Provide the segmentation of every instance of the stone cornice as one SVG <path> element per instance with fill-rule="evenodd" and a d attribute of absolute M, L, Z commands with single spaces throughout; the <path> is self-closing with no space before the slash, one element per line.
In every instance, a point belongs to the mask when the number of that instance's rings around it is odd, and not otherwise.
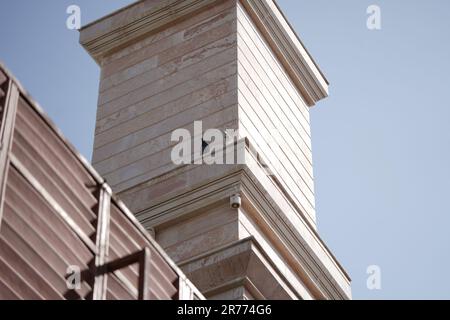
<path fill-rule="evenodd" d="M 80 30 L 80 42 L 98 64 L 101 64 L 102 58 L 108 54 L 144 37 L 158 29 L 224 0 L 162 0 L 158 2 L 147 0 L 142 0 L 87 25 Z M 320 100 L 328 96 L 328 83 L 323 75 L 285 18 L 281 11 L 273 0 L 235 0 L 240 2 L 249 14 L 274 51 L 281 62 L 304 97 L 305 101 L 309 106 L 313 106 Z"/>
<path fill-rule="evenodd" d="M 277 55 L 279 59 L 290 75 L 294 82 L 302 93 L 308 105 L 313 106 L 319 101 L 328 96 L 328 82 L 294 31 L 277 5 L 274 0 L 239 0 L 250 15 Z"/>
<path fill-rule="evenodd" d="M 309 288 L 317 288 L 318 297 L 325 299 L 351 299 L 350 279 L 343 268 L 332 254 L 315 230 L 302 218 L 290 219 L 286 216 L 286 212 L 296 210 L 286 210 L 290 205 L 287 200 L 281 208 L 273 199 L 277 192 L 275 187 L 269 190 L 260 182 L 260 177 L 264 175 L 262 171 L 258 173 L 245 165 L 229 166 L 228 172 L 223 173 L 200 185 L 194 185 L 187 191 L 177 195 L 170 193 L 158 199 L 153 205 L 142 211 L 136 213 L 137 218 L 146 227 L 158 227 L 170 225 L 187 218 L 211 205 L 228 201 L 231 194 L 241 192 L 243 204 L 249 211 L 254 210 L 264 223 L 276 236 L 281 246 L 285 248 L 287 256 L 292 257 L 292 263 L 300 268 L 307 281 L 312 284 Z M 180 168 L 179 175 L 188 175 L 193 166 L 185 166 Z M 254 158 L 248 148 L 246 159 Z M 157 185 L 166 182 L 162 179 L 150 184 Z M 146 183 L 147 188 L 151 185 Z M 189 180 L 188 176 L 184 178 Z"/>
<path fill-rule="evenodd" d="M 321 238 L 312 229 L 300 231 L 297 230 L 297 226 L 292 224 L 286 217 L 278 206 L 266 195 L 261 194 L 261 189 L 251 171 L 247 171 L 242 183 L 243 207 L 249 210 L 256 210 L 265 223 L 279 239 L 288 251 L 290 255 L 296 257 L 296 264 L 300 265 L 308 282 L 313 284 L 309 289 L 316 289 L 320 295 L 320 299 L 351 299 L 350 283 L 350 279 L 345 271 L 324 244 Z"/>
<path fill-rule="evenodd" d="M 280 270 L 275 265 L 271 263 L 271 258 L 267 256 L 254 237 L 249 237 L 222 246 L 201 254 L 188 260 L 178 262 L 179 267 L 195 280 L 200 275 L 202 283 L 214 283 L 216 279 L 220 278 L 227 274 L 235 280 L 220 285 L 208 288 L 201 288 L 202 292 L 208 297 L 227 290 L 234 287 L 242 285 L 257 299 L 270 299 L 275 287 L 279 285 L 283 292 L 281 298 L 288 299 L 301 299 L 301 297 L 291 285 Z M 236 266 L 231 272 L 223 262 L 231 259 L 230 263 Z M 205 267 L 209 267 L 207 274 L 202 273 Z M 259 271 L 258 276 L 253 272 L 256 267 Z M 211 277 L 209 281 L 205 281 L 205 277 Z M 278 295 L 277 299 L 281 299 Z"/>
<path fill-rule="evenodd" d="M 93 58 L 101 65 L 101 58 L 110 52 L 122 47 L 127 44 L 179 19 L 180 19 L 222 0 L 163 0 L 155 4 L 155 1 L 141 0 L 87 25 L 80 30 L 80 42 Z"/>

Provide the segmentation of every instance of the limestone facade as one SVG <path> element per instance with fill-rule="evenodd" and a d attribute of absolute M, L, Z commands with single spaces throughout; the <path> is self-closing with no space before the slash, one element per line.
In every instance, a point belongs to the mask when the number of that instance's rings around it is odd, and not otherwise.
<path fill-rule="evenodd" d="M 328 95 L 328 83 L 273 0 L 142 0 L 84 27 L 81 31 L 80 42 L 101 67 L 101 75 L 93 158 L 93 164 L 146 228 L 154 233 L 156 240 L 208 299 L 351 299 L 350 279 L 318 235 L 316 223 L 309 109 Z M 242 146 L 244 161 L 239 164 L 213 165 L 174 165 L 170 154 L 177 143 L 170 140 L 173 131 L 183 127 L 193 133 L 194 121 L 202 121 L 203 129 L 238 130 L 237 148 Z M 239 194 L 242 204 L 237 208 L 230 207 L 230 198 Z"/>

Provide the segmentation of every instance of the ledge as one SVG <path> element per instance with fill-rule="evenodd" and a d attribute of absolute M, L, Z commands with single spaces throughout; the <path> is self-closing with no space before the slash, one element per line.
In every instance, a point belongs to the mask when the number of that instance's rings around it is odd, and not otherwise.
<path fill-rule="evenodd" d="M 179 266 L 199 288 L 203 292 L 209 297 L 238 286 L 244 286 L 256 299 L 285 300 L 297 300 L 302 298 L 289 284 L 278 269 L 270 263 L 270 258 L 266 257 L 253 237 L 249 237 L 212 250 L 197 257 L 179 263 Z"/>
<path fill-rule="evenodd" d="M 80 31 L 80 43 L 88 52 L 95 61 L 100 64 L 103 57 L 109 53 L 121 48 L 125 46 L 129 43 L 140 39 L 144 36 L 181 18 L 183 18 L 214 4 L 221 0 L 140 0 L 111 14 L 97 20 L 83 27 Z"/>
<path fill-rule="evenodd" d="M 173 172 L 154 179 L 121 194 L 122 198 L 133 207 L 139 203 L 140 195 L 153 195 L 150 200 L 139 206 L 146 209 L 133 208 L 138 219 L 146 228 L 153 227 L 158 228 L 167 226 L 189 218 L 209 206 L 228 201 L 232 194 L 238 193 L 242 194 L 242 207 L 254 217 L 258 222 L 259 227 L 274 235 L 273 241 L 283 248 L 285 253 L 285 257 L 294 270 L 300 270 L 309 289 L 317 288 L 317 297 L 325 299 L 351 299 L 350 278 L 344 269 L 330 251 L 313 226 L 308 223 L 307 219 L 296 211 L 292 204 L 266 175 L 256 162 L 251 152 L 246 149 L 246 165 L 224 166 L 181 166 L 176 172 L 177 179 L 188 182 L 185 186 L 179 186 L 159 196 L 154 192 L 162 185 L 167 185 L 174 176 Z M 211 178 L 206 181 L 197 176 L 200 171 Z"/>

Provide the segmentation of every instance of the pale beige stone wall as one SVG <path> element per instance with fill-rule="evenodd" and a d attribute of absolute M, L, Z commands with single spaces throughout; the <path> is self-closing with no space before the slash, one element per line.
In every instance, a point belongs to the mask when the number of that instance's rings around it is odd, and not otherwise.
<path fill-rule="evenodd" d="M 239 210 L 239 239 L 245 239 L 249 237 L 254 237 L 256 242 L 260 245 L 262 249 L 270 258 L 272 263 L 279 271 L 279 273 L 285 280 L 301 298 L 307 300 L 314 299 L 314 295 L 307 287 L 304 281 L 299 274 L 298 270 L 294 270 L 292 266 L 287 262 L 285 257 L 282 253 L 282 248 L 274 245 L 274 241 L 270 239 L 272 235 L 266 231 L 263 231 L 259 225 L 244 208 Z"/>
<path fill-rule="evenodd" d="M 240 239 L 238 229 L 239 226 L 237 210 L 231 209 L 228 203 L 223 204 L 198 212 L 191 218 L 185 221 L 172 225 L 167 228 L 160 228 L 157 233 L 156 240 L 162 246 L 175 262 L 181 262 L 204 253 L 221 246 L 229 244 Z"/>
<path fill-rule="evenodd" d="M 170 141 L 171 134 L 175 129 L 185 128 L 193 132 L 193 122 L 202 120 L 204 130 L 211 128 L 237 128 L 237 96 L 236 92 L 237 78 L 236 21 L 236 9 L 233 1 L 226 1 L 210 9 L 169 27 L 158 33 L 110 55 L 103 60 L 93 157 L 93 164 L 114 188 L 117 193 L 176 168 L 169 157 L 175 144 Z"/>
<path fill-rule="evenodd" d="M 279 62 L 270 46 L 252 22 L 250 17 L 242 5 L 238 4 L 237 14 L 238 18 L 238 78 L 240 134 L 249 138 L 254 144 L 258 152 L 262 154 L 270 169 L 279 179 L 285 188 L 310 220 L 313 225 L 315 225 L 314 193 L 309 110 L 299 92 L 290 79 L 285 69 Z"/>

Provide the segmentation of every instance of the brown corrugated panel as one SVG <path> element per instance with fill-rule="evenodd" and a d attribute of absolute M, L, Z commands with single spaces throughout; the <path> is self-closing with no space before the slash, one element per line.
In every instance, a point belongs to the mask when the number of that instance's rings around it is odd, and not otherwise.
<path fill-rule="evenodd" d="M 15 168 L 10 168 L 5 199 L 4 213 L 0 235 L 1 243 L 0 256 L 5 259 L 15 272 L 16 276 L 20 276 L 29 287 L 40 294 L 39 298 L 46 299 L 67 298 L 88 298 L 91 291 L 91 284 L 81 282 L 81 289 L 74 293 L 67 289 L 65 275 L 69 266 L 76 266 L 83 270 L 93 261 L 94 255 L 85 247 L 74 233 L 33 189 Z M 37 298 L 29 292 L 20 298 L 31 299 Z M 15 250 L 15 259 L 8 259 L 11 255 L 11 249 Z"/>
<path fill-rule="evenodd" d="M 118 280 L 117 276 L 115 274 L 111 274 L 113 275 L 108 276 L 107 285 L 107 299 L 110 300 L 136 300 L 137 298 L 136 294 L 131 292 L 130 291 L 124 284 L 123 281 Z"/>
<path fill-rule="evenodd" d="M 178 280 L 181 273 L 167 257 L 123 205 L 116 198 L 112 202 L 109 195 L 100 199 L 100 193 L 110 195 L 109 188 L 91 167 L 84 161 L 26 94 L 22 92 L 18 101 L 11 148 L 5 169 L 9 167 L 4 196 L 0 200 L 3 206 L 0 216 L 0 299 L 92 299 L 96 291 L 98 299 L 99 290 L 94 290 L 95 283 L 101 283 L 101 279 L 106 279 L 105 298 L 113 300 L 127 300 L 145 297 L 152 299 L 178 299 Z M 82 280 L 79 289 L 69 289 L 68 278 L 69 267 L 82 270 Z M 8 78 L 0 67 L 0 88 L 5 92 Z M 148 286 L 142 294 L 139 286 L 143 279 L 147 279 Z M 110 243 L 104 260 L 101 243 Z M 141 273 L 141 261 L 147 261 L 145 272 Z M 110 201 L 110 207 L 101 205 L 99 201 Z M 135 259 L 124 263 L 123 259 L 128 257 Z M 102 273 L 104 263 L 97 261 L 105 261 L 106 273 Z M 100 222 L 109 220 L 109 228 L 103 228 L 108 225 Z M 106 230 L 98 235 L 96 230 Z M 4 147 L 0 152 L 6 152 Z"/>
<path fill-rule="evenodd" d="M 150 247 L 153 259 L 152 263 L 156 265 L 158 270 L 161 270 L 166 276 L 167 280 L 171 283 L 177 279 L 177 275 L 172 268 L 168 265 L 164 259 L 152 246 L 149 242 L 144 236 L 133 224 L 126 215 L 125 216 L 115 204 L 111 208 L 111 227 L 112 233 L 122 236 L 122 242 L 128 247 L 130 251 L 139 249 L 145 247 Z"/>
<path fill-rule="evenodd" d="M 7 89 L 8 85 L 7 81 L 8 79 L 6 75 L 0 70 L 0 121 L 1 123 L 2 114 L 3 112 Z"/>
<path fill-rule="evenodd" d="M 162 300 L 173 299 L 177 291 L 175 284 L 178 278 L 178 276 L 151 245 L 148 241 L 133 225 L 129 220 L 120 210 L 115 204 L 111 208 L 111 221 L 110 225 L 111 231 L 110 247 L 111 261 L 120 256 L 122 257 L 136 252 L 140 250 L 144 247 L 149 247 L 151 250 L 150 282 L 149 294 L 152 299 L 160 299 Z M 137 264 L 124 269 L 123 272 L 129 282 L 137 284 L 139 273 Z"/>
<path fill-rule="evenodd" d="M 17 111 L 16 128 L 14 137 L 13 152 L 27 167 L 36 177 L 39 181 L 52 195 L 59 204 L 68 212 L 73 212 L 74 218 L 89 236 L 95 232 L 94 226 L 96 219 L 95 210 L 97 202 L 93 194 L 98 188 L 98 185 L 71 156 L 70 152 L 47 126 L 43 125 L 43 122 L 33 110 L 29 107 L 24 99 L 20 99 Z"/>
<path fill-rule="evenodd" d="M 0 70 L 0 85 L 1 85 L 5 82 L 6 82 L 8 78 L 2 70 Z"/>
<path fill-rule="evenodd" d="M 4 87 L 8 79 L 6 75 L 0 70 L 0 99 L 4 97 L 6 91 Z"/>

